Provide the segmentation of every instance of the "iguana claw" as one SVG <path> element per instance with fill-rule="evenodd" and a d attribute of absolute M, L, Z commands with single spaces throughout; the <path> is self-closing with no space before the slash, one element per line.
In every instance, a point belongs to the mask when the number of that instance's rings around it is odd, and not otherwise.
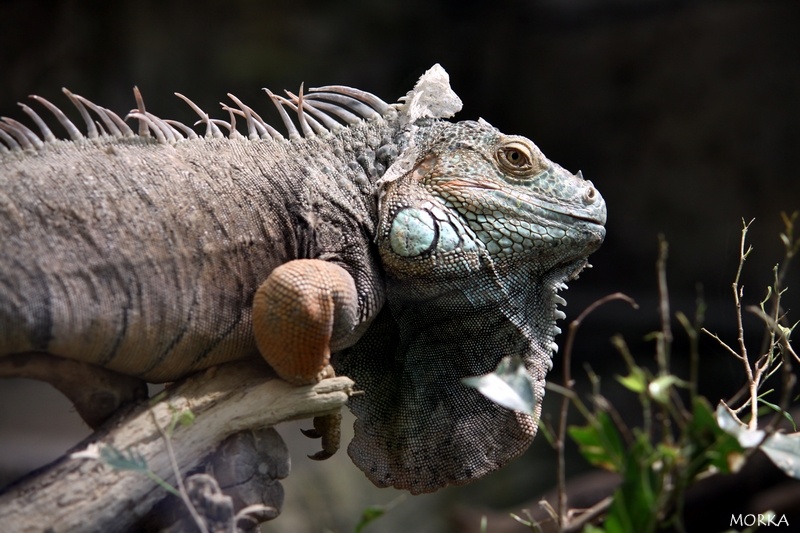
<path fill-rule="evenodd" d="M 322 437 L 322 436 L 316 429 L 312 428 L 313 429 L 302 429 L 300 430 L 303 435 L 309 438 L 313 439 L 317 439 Z"/>
<path fill-rule="evenodd" d="M 313 460 L 324 460 L 329 458 L 335 454 L 338 450 L 340 445 L 341 429 L 341 414 L 337 412 L 333 414 L 315 417 L 313 420 L 314 428 L 305 430 L 301 429 L 301 432 L 307 437 L 315 439 L 321 439 L 322 449 L 314 454 L 307 456 Z"/>

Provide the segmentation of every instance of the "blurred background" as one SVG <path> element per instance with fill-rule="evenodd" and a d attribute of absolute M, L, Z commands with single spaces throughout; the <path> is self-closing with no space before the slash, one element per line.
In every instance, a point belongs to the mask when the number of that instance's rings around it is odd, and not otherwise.
<path fill-rule="evenodd" d="M 621 332 L 642 364 L 652 363 L 653 345 L 644 336 L 659 328 L 655 269 L 659 233 L 669 242 L 668 274 L 670 306 L 692 317 L 699 294 L 707 305 L 705 326 L 733 344 L 736 334 L 731 284 L 737 267 L 742 220 L 755 219 L 748 237 L 754 248 L 743 273 L 744 304 L 758 304 L 772 280 L 772 268 L 783 256 L 781 212 L 800 210 L 800 3 L 795 0 L 514 0 L 482 2 L 468 0 L 384 2 L 368 1 L 115 1 L 4 1 L 0 1 L 0 115 L 24 118 L 16 103 L 31 94 L 43 95 L 76 117 L 60 90 L 63 86 L 123 115 L 134 106 L 131 87 L 140 87 L 149 112 L 193 123 L 193 113 L 172 94 L 180 91 L 216 117 L 228 118 L 218 105 L 229 91 L 260 112 L 272 106 L 260 88 L 296 90 L 299 85 L 345 84 L 370 91 L 390 102 L 405 94 L 424 71 L 436 62 L 443 64 L 465 105 L 459 119 L 485 119 L 504 132 L 530 136 L 551 160 L 592 180 L 606 199 L 609 213 L 606 242 L 566 295 L 568 321 L 599 297 L 621 290 L 641 304 L 637 311 L 620 302 L 605 305 L 585 322 L 575 344 L 573 376 L 584 381 L 586 364 L 603 379 L 603 391 L 618 405 L 636 403 L 613 383 L 624 366 L 608 339 Z M 373 487 L 342 453 L 321 464 L 304 458 L 316 445 L 299 437 L 298 424 L 279 428 L 291 448 L 294 471 L 284 484 L 287 495 L 282 517 L 266 526 L 265 531 L 352 531 L 366 505 L 392 503 L 394 509 L 365 531 L 476 531 L 481 513 L 520 511 L 554 485 L 555 454 L 541 436 L 524 458 L 474 484 L 417 497 Z M 56 457 L 90 433 L 59 394 L 45 385 L 18 380 L 0 381 L 0 485 Z M 741 367 L 712 340 L 703 338 L 700 389 L 713 402 L 732 395 L 744 382 Z M 800 319 L 800 261 L 790 269 L 784 301 L 794 322 Z M 685 372 L 686 342 L 675 322 L 674 371 Z M 755 348 L 762 342 L 762 325 L 748 315 L 745 331 Z M 545 402 L 545 414 L 557 412 L 558 397 L 550 392 Z M 577 457 L 568 464 L 571 475 L 587 467 Z M 561 380 L 559 356 L 551 378 Z M 713 518 L 726 527 L 730 513 Z M 489 532 L 501 527 L 490 517 Z"/>

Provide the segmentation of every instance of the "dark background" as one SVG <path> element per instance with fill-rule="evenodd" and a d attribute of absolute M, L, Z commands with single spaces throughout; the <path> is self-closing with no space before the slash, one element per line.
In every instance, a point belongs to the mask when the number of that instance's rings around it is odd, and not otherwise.
<path fill-rule="evenodd" d="M 614 398 L 614 374 L 623 367 L 607 339 L 622 332 L 642 364 L 651 364 L 653 347 L 643 336 L 658 328 L 655 268 L 659 233 L 669 241 L 668 273 L 671 308 L 693 314 L 698 291 L 705 297 L 707 327 L 735 343 L 735 316 L 730 287 L 736 269 L 742 220 L 756 219 L 748 236 L 755 249 L 744 267 L 745 304 L 757 304 L 772 278 L 772 268 L 782 257 L 780 212 L 800 209 L 800 175 L 796 166 L 800 143 L 800 1 L 746 1 L 590 0 L 395 2 L 243 1 L 139 2 L 0 2 L 0 115 L 24 118 L 14 103 L 36 93 L 68 109 L 62 86 L 123 114 L 134 106 L 131 87 L 138 84 L 150 112 L 193 123 L 192 113 L 171 93 L 182 92 L 219 119 L 227 117 L 218 107 L 229 91 L 268 116 L 271 105 L 260 88 L 295 90 L 300 85 L 343 84 L 365 89 L 391 102 L 406 93 L 423 71 L 438 61 L 450 72 L 452 86 L 466 104 L 458 119 L 484 118 L 504 132 L 530 136 L 553 161 L 592 180 L 607 200 L 609 215 L 606 244 L 591 258 L 594 265 L 566 292 L 568 320 L 602 295 L 621 290 L 640 302 L 638 312 L 619 302 L 607 305 L 587 320 L 576 341 L 574 375 L 584 378 L 583 364 L 590 364 Z M 294 452 L 296 471 L 287 481 L 287 506 L 270 531 L 351 530 L 365 504 L 392 500 L 398 493 L 366 485 L 341 453 L 331 465 L 306 465 L 303 452 Z M 405 499 L 379 528 L 442 531 L 449 516 L 468 506 L 521 507 L 553 484 L 554 456 L 541 437 L 523 460 L 481 482 L 428 497 Z M 51 391 L 15 381 L 0 382 L 0 447 L 7 479 L 59 452 L 85 434 L 66 405 L 46 403 L 39 412 L 22 390 L 33 390 L 34 399 L 51 398 Z M 701 390 L 714 402 L 733 393 L 744 382 L 741 368 L 714 343 L 702 342 Z M 791 268 L 785 300 L 792 319 L 800 320 L 800 262 Z M 682 372 L 685 346 L 676 323 L 675 371 Z M 747 317 L 747 333 L 755 350 L 762 338 L 758 321 Z M 556 395 L 550 393 L 544 410 L 553 411 Z M 320 471 L 330 472 L 333 481 L 320 481 Z M 41 435 L 28 425 L 44 421 Z M 63 434 L 63 421 L 79 428 Z M 632 397 L 621 394 L 620 402 L 633 405 Z M 571 468 L 578 471 L 584 463 L 574 460 Z M 557 356 L 554 379 L 561 378 Z"/>

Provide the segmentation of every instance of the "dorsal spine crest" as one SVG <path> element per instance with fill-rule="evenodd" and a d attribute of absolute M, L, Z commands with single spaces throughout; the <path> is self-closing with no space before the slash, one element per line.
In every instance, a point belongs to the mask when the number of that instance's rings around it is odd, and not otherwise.
<path fill-rule="evenodd" d="M 394 112 L 394 108 L 376 96 L 350 87 L 334 85 L 310 89 L 310 93 L 305 95 L 302 84 L 298 94 L 287 91 L 287 98 L 265 90 L 278 111 L 287 133 L 283 135 L 250 107 L 232 94 L 227 94 L 234 105 L 221 103 L 222 109 L 230 114 L 228 120 L 212 118 L 186 96 L 175 92 L 200 118 L 193 126 L 206 125 L 202 138 L 224 138 L 256 140 L 296 140 L 334 132 L 365 120 L 376 120 L 389 117 Z M 54 104 L 40 96 L 32 95 L 32 99 L 48 110 L 65 130 L 72 141 L 92 140 L 102 138 L 125 139 L 154 137 L 159 144 L 172 144 L 186 140 L 196 140 L 201 138 L 192 126 L 170 119 L 163 119 L 147 111 L 140 90 L 134 86 L 134 94 L 137 106 L 123 118 L 116 113 L 66 89 L 62 90 L 78 111 L 85 125 L 85 134 Z M 35 130 L 10 117 L 0 117 L 0 152 L 31 150 L 39 150 L 58 139 L 42 117 L 30 106 L 20 103 L 22 110 L 33 122 Z M 246 137 L 237 130 L 236 116 L 244 119 L 247 133 Z M 133 118 L 139 123 L 137 133 L 125 121 Z M 92 113 L 99 118 L 93 121 Z"/>

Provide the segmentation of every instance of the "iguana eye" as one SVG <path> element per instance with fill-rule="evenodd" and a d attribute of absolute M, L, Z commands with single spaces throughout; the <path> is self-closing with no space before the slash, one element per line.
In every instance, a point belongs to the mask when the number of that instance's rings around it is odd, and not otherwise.
<path fill-rule="evenodd" d="M 496 152 L 497 161 L 503 170 L 515 175 L 530 175 L 534 170 L 534 158 L 530 148 L 520 141 L 512 141 L 498 148 Z"/>

